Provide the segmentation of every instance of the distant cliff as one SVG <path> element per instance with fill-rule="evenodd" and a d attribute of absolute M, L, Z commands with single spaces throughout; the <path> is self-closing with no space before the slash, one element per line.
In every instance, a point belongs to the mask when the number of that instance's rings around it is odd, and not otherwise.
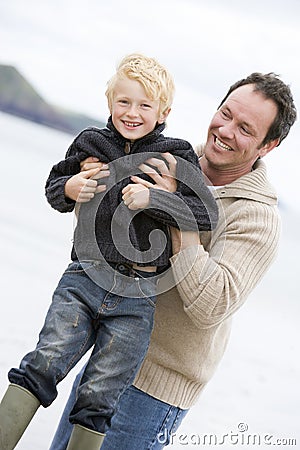
<path fill-rule="evenodd" d="M 18 71 L 14 66 L 0 65 L 0 111 L 15 115 L 32 121 L 41 124 L 69 133 L 75 135 L 84 128 L 91 126 L 103 127 L 105 124 L 85 115 L 72 112 L 47 103 L 36 91 L 33 87 Z"/>

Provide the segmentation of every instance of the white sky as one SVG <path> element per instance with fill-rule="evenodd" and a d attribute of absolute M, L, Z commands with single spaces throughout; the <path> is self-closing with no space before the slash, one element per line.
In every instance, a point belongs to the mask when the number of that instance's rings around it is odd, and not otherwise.
<path fill-rule="evenodd" d="M 118 61 L 127 53 L 138 51 L 157 58 L 168 67 L 174 76 L 177 88 L 173 110 L 168 125 L 180 123 L 181 132 L 194 143 L 199 140 L 199 133 L 203 133 L 211 114 L 230 84 L 254 71 L 273 71 L 279 73 L 286 82 L 291 83 L 295 95 L 300 99 L 300 89 L 297 83 L 299 78 L 300 4 L 299 0 L 267 1 L 253 0 L 249 6 L 240 1 L 154 0 L 127 1 L 113 0 L 104 2 L 97 0 L 76 1 L 72 0 L 54 0 L 42 2 L 38 0 L 0 0 L 0 63 L 14 63 L 48 101 L 105 119 L 107 115 L 106 99 L 104 95 L 106 82 L 112 74 Z"/>
<path fill-rule="evenodd" d="M 105 121 L 108 114 L 105 95 L 106 82 L 114 72 L 116 65 L 124 55 L 136 51 L 155 57 L 169 68 L 175 79 L 176 93 L 173 109 L 168 119 L 167 134 L 187 139 L 194 145 L 205 140 L 208 123 L 219 102 L 231 84 L 255 71 L 279 73 L 284 81 L 291 85 L 296 104 L 300 106 L 299 61 L 300 35 L 300 0 L 253 0 L 248 3 L 238 0 L 216 1 L 198 0 L 111 0 L 107 1 L 93 0 L 44 0 L 0 0 L 0 63 L 15 65 L 45 99 L 54 104 L 88 114 Z M 289 155 L 293 158 L 298 157 L 293 141 L 299 140 L 299 125 L 295 125 L 287 141 L 280 146 L 280 155 L 288 146 Z M 292 146 L 295 154 L 289 150 Z"/>

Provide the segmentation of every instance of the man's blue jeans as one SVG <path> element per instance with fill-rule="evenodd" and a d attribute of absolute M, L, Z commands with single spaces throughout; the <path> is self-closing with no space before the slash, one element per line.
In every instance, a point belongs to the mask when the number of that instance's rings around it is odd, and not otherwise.
<path fill-rule="evenodd" d="M 116 412 L 111 421 L 111 427 L 107 432 L 106 436 L 100 450 L 162 450 L 172 439 L 172 435 L 177 430 L 188 411 L 168 404 L 158 400 L 130 385 L 121 396 L 119 400 Z M 58 427 L 49 450 L 66 450 L 70 435 L 73 427 L 69 420 L 69 414 L 76 400 L 78 386 L 82 375 L 82 372 L 77 375 L 74 383 L 67 403 L 64 410 Z"/>
<path fill-rule="evenodd" d="M 78 387 L 78 396 L 70 415 L 70 422 L 80 424 L 90 429 L 104 433 L 109 426 L 119 398 L 124 389 L 131 384 L 147 350 L 152 329 L 155 306 L 156 285 L 148 277 L 151 273 L 135 271 L 128 266 L 121 264 L 115 265 L 115 270 L 96 262 L 72 262 L 63 275 L 55 291 L 35 350 L 27 354 L 22 360 L 19 368 L 11 369 L 9 373 L 9 381 L 27 389 L 35 395 L 44 407 L 49 406 L 57 396 L 56 386 L 68 373 L 93 345 L 93 349 Z M 112 293 L 105 289 L 96 281 L 105 278 L 105 286 L 111 286 Z"/>

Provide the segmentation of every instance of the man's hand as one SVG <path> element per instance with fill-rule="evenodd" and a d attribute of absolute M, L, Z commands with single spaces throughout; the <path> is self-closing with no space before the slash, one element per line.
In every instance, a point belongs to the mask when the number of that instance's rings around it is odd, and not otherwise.
<path fill-rule="evenodd" d="M 195 246 L 197 246 L 201 244 L 199 236 L 199 233 L 194 231 L 183 231 L 179 230 L 174 227 L 170 227 L 172 246 L 173 255 L 177 254 L 178 253 L 188 247 Z"/>
<path fill-rule="evenodd" d="M 139 169 L 153 179 L 154 183 L 149 182 L 137 176 L 130 176 L 134 184 L 127 185 L 122 191 L 124 204 L 130 209 L 134 210 L 146 208 L 149 204 L 150 196 L 149 188 L 159 189 L 171 192 L 175 192 L 177 188 L 177 182 L 175 177 L 176 173 L 176 166 L 177 162 L 174 156 L 169 153 L 164 153 L 163 156 L 169 165 L 169 169 L 164 161 L 157 158 L 151 158 L 139 166 Z M 149 163 L 152 167 L 151 167 L 146 163 Z"/>
<path fill-rule="evenodd" d="M 98 168 L 99 170 L 104 171 L 108 170 L 108 164 L 101 162 L 100 162 L 98 158 L 94 157 L 87 157 L 86 159 L 80 162 L 81 171 L 85 171 Z"/>
<path fill-rule="evenodd" d="M 90 201 L 94 197 L 96 193 L 104 192 L 106 189 L 106 185 L 98 185 L 96 180 L 104 178 L 109 176 L 109 168 L 107 164 L 100 162 L 98 158 L 94 157 L 88 157 L 80 163 L 81 171 L 80 173 L 75 175 L 68 180 L 65 186 L 65 196 L 77 202 L 81 203 L 85 203 Z"/>
<path fill-rule="evenodd" d="M 102 192 L 106 190 L 106 185 L 97 185 L 97 179 L 107 176 L 107 171 L 101 171 L 99 167 L 92 169 L 83 171 L 75 175 L 68 180 L 65 185 L 65 196 L 77 202 L 81 203 L 85 203 L 90 201 L 94 197 L 96 193 Z"/>
<path fill-rule="evenodd" d="M 174 192 L 177 190 L 176 171 L 177 161 L 175 157 L 169 153 L 163 153 L 162 157 L 167 161 L 168 165 L 162 160 L 157 158 L 151 158 L 146 161 L 146 164 L 140 164 L 139 169 L 152 178 L 155 184 L 149 184 L 153 188 L 164 190 L 170 192 Z M 131 177 L 133 182 L 138 183 L 142 183 L 142 179 L 136 176 Z M 148 162 L 153 167 L 147 166 Z"/>

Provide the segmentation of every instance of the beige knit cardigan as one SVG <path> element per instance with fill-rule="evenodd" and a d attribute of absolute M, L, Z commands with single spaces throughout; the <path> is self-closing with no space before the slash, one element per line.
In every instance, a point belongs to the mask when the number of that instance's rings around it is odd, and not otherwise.
<path fill-rule="evenodd" d="M 161 400 L 184 409 L 191 407 L 197 400 L 202 390 L 214 373 L 227 345 L 230 332 L 232 315 L 244 302 L 270 266 L 276 254 L 280 232 L 280 219 L 277 206 L 277 197 L 266 176 L 266 166 L 262 160 L 257 160 L 253 170 L 232 183 L 214 190 L 220 213 L 220 219 L 215 232 L 200 232 L 201 245 L 187 248 L 171 258 L 172 274 L 178 286 L 159 295 L 155 317 L 155 324 L 148 353 L 134 383 L 136 387 Z"/>

